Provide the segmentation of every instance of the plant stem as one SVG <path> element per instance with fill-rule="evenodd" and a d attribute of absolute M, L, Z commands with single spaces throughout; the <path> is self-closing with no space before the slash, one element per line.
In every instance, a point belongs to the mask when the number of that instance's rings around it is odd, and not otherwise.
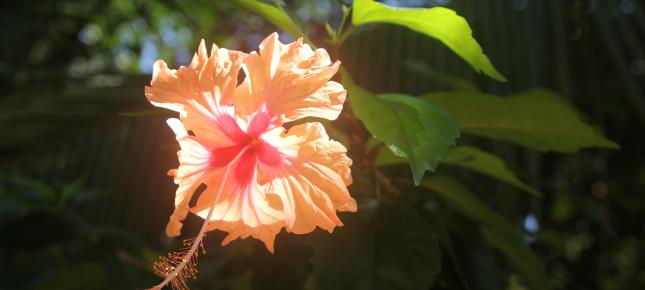
<path fill-rule="evenodd" d="M 384 187 L 387 190 L 391 192 L 394 196 L 399 197 L 401 196 L 401 191 L 393 185 L 392 181 L 390 179 L 377 169 L 374 169 L 374 174 L 375 176 Z"/>
<path fill-rule="evenodd" d="M 348 30 L 341 34 L 341 36 L 338 40 L 336 44 L 338 46 L 340 46 L 344 41 L 347 37 L 349 37 L 353 31 L 354 30 L 354 26 L 352 25 Z"/>
<path fill-rule="evenodd" d="M 352 8 L 345 9 L 345 7 L 343 4 L 343 15 L 337 31 L 336 33 L 337 37 L 340 32 L 342 36 L 342 34 L 344 29 L 344 27 L 346 23 L 350 12 Z"/>

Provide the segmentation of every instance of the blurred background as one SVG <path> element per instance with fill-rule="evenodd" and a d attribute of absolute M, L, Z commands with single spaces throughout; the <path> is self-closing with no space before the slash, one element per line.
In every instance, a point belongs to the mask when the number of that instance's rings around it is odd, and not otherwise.
<path fill-rule="evenodd" d="M 0 289 L 143 289 L 158 280 L 152 272 L 152 261 L 178 245 L 178 240 L 165 238 L 164 227 L 173 205 L 175 186 L 165 172 L 177 166 L 176 143 L 164 120 L 173 114 L 151 108 L 142 91 L 150 82 L 153 61 L 163 59 L 172 67 L 188 64 L 200 40 L 243 51 L 256 50 L 260 41 L 277 28 L 233 1 L 141 0 L 77 1 L 43 0 L 39 1 L 6 1 L 0 4 L 0 246 Z M 586 149 L 571 155 L 529 152 L 514 145 L 476 140 L 497 154 L 529 184 L 546 193 L 544 198 L 512 193 L 517 189 L 485 179 L 475 184 L 484 199 L 526 234 L 525 239 L 545 263 L 550 285 L 555 289 L 645 289 L 645 106 L 645 3 L 639 0 L 385 0 L 389 6 L 449 6 L 468 20 L 478 41 L 495 66 L 510 80 L 504 84 L 477 74 L 443 45 L 409 30 L 389 25 L 372 25 L 356 29 L 333 58 L 340 58 L 354 75 L 357 82 L 375 92 L 403 92 L 414 95 L 446 89 L 446 80 L 470 81 L 486 92 L 504 95 L 541 86 L 558 92 L 579 109 L 582 118 L 622 146 L 620 150 Z M 278 235 L 275 255 L 271 255 L 255 240 L 237 241 L 226 247 L 218 246 L 223 234 L 211 232 L 205 241 L 207 254 L 200 259 L 200 278 L 191 284 L 197 289 L 313 289 L 310 260 L 312 252 L 306 237 L 283 234 Z M 313 41 L 325 47 L 325 21 L 336 27 L 341 14 L 341 0 L 285 1 L 288 8 L 304 20 Z M 491 277 L 501 289 L 524 289 L 502 277 L 509 267 L 493 253 L 483 251 L 471 257 L 472 265 L 492 265 L 498 269 Z M 440 275 L 434 289 L 445 289 L 447 278 Z M 200 222 L 189 218 L 187 238 Z M 281 33 L 282 41 L 292 41 L 289 35 Z M 423 71 L 413 64 L 425 63 Z"/>

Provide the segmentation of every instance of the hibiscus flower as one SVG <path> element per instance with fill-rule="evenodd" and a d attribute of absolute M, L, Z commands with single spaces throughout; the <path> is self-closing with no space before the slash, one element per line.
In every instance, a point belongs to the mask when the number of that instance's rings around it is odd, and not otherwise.
<path fill-rule="evenodd" d="M 259 51 L 246 54 L 213 46 L 209 55 L 203 40 L 190 66 L 172 70 L 161 60 L 155 62 L 151 86 L 145 88 L 146 96 L 153 105 L 177 111 L 181 119 L 169 119 L 168 123 L 174 132 L 181 148 L 179 152 L 179 166 L 173 173 L 177 186 L 175 207 L 166 229 L 168 236 L 178 236 L 187 213 L 192 212 L 205 220 L 201 231 L 186 254 L 186 258 L 193 257 L 205 231 L 217 229 L 229 233 L 222 243 L 224 245 L 237 238 L 253 237 L 261 240 L 269 251 L 273 252 L 275 236 L 284 228 L 289 232 L 300 234 L 308 233 L 319 227 L 330 232 L 342 223 L 336 215 L 336 211 L 356 211 L 356 203 L 347 190 L 352 181 L 350 169 L 352 161 L 346 155 L 346 147 L 328 137 L 323 126 L 316 122 L 295 125 L 288 130 L 283 127 L 286 123 L 308 117 L 315 117 L 333 120 L 340 114 L 347 93 L 339 83 L 330 81 L 339 68 L 340 62 L 332 63 L 325 49 L 313 50 L 300 39 L 292 43 L 282 44 L 274 32 L 260 44 Z M 165 268 L 168 281 L 187 270 L 186 262 Z M 188 204 L 201 183 L 207 186 L 192 207 Z M 240 68 L 245 74 L 241 84 L 237 85 Z"/>

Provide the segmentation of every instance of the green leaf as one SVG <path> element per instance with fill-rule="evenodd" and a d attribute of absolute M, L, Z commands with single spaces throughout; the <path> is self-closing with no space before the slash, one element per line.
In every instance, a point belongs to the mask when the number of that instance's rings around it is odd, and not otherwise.
<path fill-rule="evenodd" d="M 370 23 L 389 23 L 404 26 L 412 30 L 419 32 L 436 39 L 442 42 L 472 66 L 476 71 L 481 72 L 499 81 L 506 81 L 505 77 L 497 71 L 472 35 L 472 31 L 465 19 L 458 15 L 452 10 L 440 7 L 430 8 L 395 8 L 370 0 L 355 0 L 353 7 L 353 24 L 357 26 Z"/>
<path fill-rule="evenodd" d="M 294 37 L 304 37 L 301 32 L 301 31 L 297 25 L 292 19 L 284 10 L 269 4 L 266 4 L 260 1 L 254 0 L 237 0 L 240 4 L 246 7 L 246 8 L 259 14 L 264 18 Z"/>
<path fill-rule="evenodd" d="M 461 147 L 452 148 L 446 157 L 442 162 L 447 164 L 459 166 L 473 170 L 486 175 L 514 185 L 525 191 L 538 196 L 543 196 L 540 192 L 519 180 L 505 165 L 501 159 L 494 155 L 474 147 L 466 146 L 459 146 Z"/>
<path fill-rule="evenodd" d="M 576 111 L 559 96 L 555 93 L 544 89 L 536 89 L 507 98 L 493 95 L 461 92 L 431 93 L 422 97 L 435 105 L 454 114 L 458 121 L 460 128 L 463 132 L 484 137 L 513 142 L 534 150 L 545 151 L 573 152 L 581 148 L 594 146 L 615 149 L 620 148 L 617 144 L 605 138 L 588 125 L 581 121 Z"/>
<path fill-rule="evenodd" d="M 366 144 L 367 148 L 373 150 L 378 150 L 378 151 L 373 161 L 372 160 L 373 165 L 378 166 L 404 165 L 409 163 L 408 162 L 405 157 L 401 157 L 397 156 L 390 150 L 383 150 L 383 148 L 375 148 L 384 144 L 383 142 L 375 138 L 370 138 Z"/>
<path fill-rule="evenodd" d="M 348 91 L 351 105 L 355 115 L 361 120 L 372 135 L 381 140 L 398 156 L 407 158 L 410 164 L 415 184 L 419 184 L 426 170 L 434 170 L 439 162 L 445 155 L 450 147 L 454 145 L 459 133 L 456 122 L 450 113 L 441 110 L 424 100 L 403 94 L 386 94 L 376 95 L 354 84 L 348 74 L 343 72 L 343 83 Z"/>
<path fill-rule="evenodd" d="M 491 245 L 503 254 L 514 266 L 523 279 L 525 283 L 530 289 L 537 290 L 545 290 L 550 289 L 544 270 L 544 266 L 537 256 L 526 246 L 520 236 L 515 230 L 503 217 L 499 215 L 474 194 L 460 184 L 448 177 L 433 177 L 422 184 L 437 194 L 435 195 L 447 205 L 474 221 L 481 224 L 481 228 Z"/>
<path fill-rule="evenodd" d="M 432 286 L 441 266 L 440 247 L 432 228 L 414 209 L 404 202 L 383 202 L 374 213 L 374 208 L 341 217 L 345 225 L 335 230 L 332 235 L 319 231 L 311 235 L 310 240 L 314 250 L 312 260 L 316 289 L 321 290 L 345 289 L 350 290 L 387 290 L 391 289 L 412 290 L 426 290 Z"/>

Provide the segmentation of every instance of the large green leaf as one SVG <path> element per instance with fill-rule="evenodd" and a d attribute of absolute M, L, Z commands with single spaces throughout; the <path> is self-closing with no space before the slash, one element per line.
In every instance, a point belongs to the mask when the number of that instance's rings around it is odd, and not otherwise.
<path fill-rule="evenodd" d="M 494 155 L 474 147 L 466 146 L 462 146 L 451 149 L 446 157 L 442 162 L 448 164 L 464 167 L 503 181 L 507 182 L 520 188 L 532 194 L 540 196 L 542 195 L 539 191 L 525 184 L 516 177 L 513 172 L 508 169 L 500 158 Z"/>
<path fill-rule="evenodd" d="M 458 121 L 460 128 L 463 132 L 484 137 L 514 142 L 534 150 L 546 151 L 573 152 L 581 148 L 594 146 L 614 149 L 619 148 L 617 144 L 605 138 L 588 125 L 581 121 L 576 111 L 559 96 L 553 92 L 543 89 L 535 89 L 530 91 L 509 97 L 501 97 L 493 95 L 462 92 L 432 93 L 422 97 L 435 105 L 454 114 Z"/>
<path fill-rule="evenodd" d="M 458 15 L 452 10 L 440 7 L 430 8 L 395 8 L 370 0 L 355 0 L 353 7 L 353 24 L 357 26 L 370 23 L 387 23 L 400 25 L 434 38 L 442 42 L 472 66 L 476 71 L 481 72 L 497 80 L 506 81 L 505 77 L 497 71 L 472 35 L 472 31 L 469 26 L 466 20 Z"/>
<path fill-rule="evenodd" d="M 482 229 L 490 244 L 504 255 L 515 267 L 527 286 L 534 290 L 543 290 L 550 289 L 547 280 L 544 270 L 544 266 L 537 256 L 526 246 L 520 236 L 509 223 L 474 194 L 464 187 L 455 181 L 447 177 L 435 177 L 423 182 L 425 186 L 437 194 L 435 195 L 449 206 L 476 222 L 481 224 Z"/>
<path fill-rule="evenodd" d="M 411 167 L 415 184 L 419 184 L 426 170 L 434 170 L 439 161 L 444 157 L 450 147 L 454 145 L 459 133 L 456 122 L 450 113 L 441 110 L 424 100 L 403 94 L 386 94 L 376 95 L 354 84 L 348 74 L 343 73 L 343 83 L 349 92 L 349 99 L 355 115 L 361 120 L 372 135 L 381 140 L 398 156 L 407 157 Z"/>
<path fill-rule="evenodd" d="M 411 206 L 399 201 L 382 203 L 374 213 L 374 209 L 363 209 L 360 213 L 347 215 L 342 217 L 345 226 L 339 228 L 331 235 L 325 232 L 317 232 L 309 237 L 314 250 L 312 260 L 316 290 L 387 290 L 391 289 L 412 290 L 427 290 L 434 284 L 435 278 L 441 267 L 441 260 L 439 244 L 431 227 Z"/>
<path fill-rule="evenodd" d="M 290 34 L 294 37 L 303 37 L 301 31 L 297 25 L 288 14 L 284 10 L 269 4 L 264 3 L 260 1 L 254 0 L 236 0 L 248 9 L 253 11 L 261 15 L 261 16 L 269 21 L 286 32 Z"/>

